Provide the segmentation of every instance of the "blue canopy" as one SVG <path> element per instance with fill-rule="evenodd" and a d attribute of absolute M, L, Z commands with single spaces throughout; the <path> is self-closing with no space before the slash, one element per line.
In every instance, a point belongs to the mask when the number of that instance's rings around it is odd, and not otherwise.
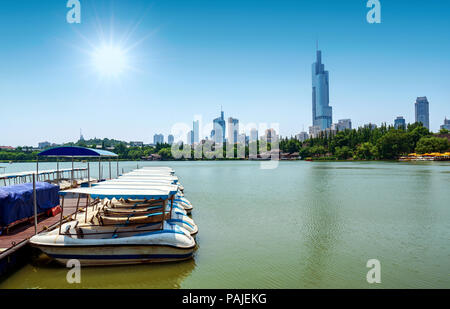
<path fill-rule="evenodd" d="M 6 227 L 11 224 L 27 218 L 32 218 L 34 214 L 33 191 L 33 183 L 24 184 L 5 187 L 0 188 L 0 232 L 3 227 Z M 36 189 L 37 213 L 40 214 L 50 209 L 59 205 L 59 198 L 58 194 L 59 190 L 59 186 L 58 186 L 43 182 L 36 182 Z"/>
<path fill-rule="evenodd" d="M 117 157 L 118 155 L 112 152 L 104 150 L 85 148 L 83 147 L 70 146 L 66 147 L 58 147 L 49 149 L 39 153 L 38 156 L 66 157 Z"/>

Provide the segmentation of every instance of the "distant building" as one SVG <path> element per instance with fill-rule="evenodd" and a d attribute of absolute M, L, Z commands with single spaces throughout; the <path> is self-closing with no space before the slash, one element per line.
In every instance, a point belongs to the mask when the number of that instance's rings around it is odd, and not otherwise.
<path fill-rule="evenodd" d="M 247 144 L 248 141 L 245 133 L 241 133 L 243 134 L 239 134 L 237 138 L 237 143 L 240 144 L 245 144 L 243 145 Z"/>
<path fill-rule="evenodd" d="M 168 144 L 172 145 L 174 142 L 174 136 L 172 135 L 168 135 Z"/>
<path fill-rule="evenodd" d="M 79 141 L 82 142 L 84 142 L 85 141 L 84 137 L 82 133 L 82 131 L 80 128 L 80 137 Z"/>
<path fill-rule="evenodd" d="M 221 115 L 220 117 L 213 120 L 213 129 L 211 133 L 211 137 L 215 143 L 224 143 L 225 141 L 225 132 L 226 126 L 224 117 L 224 113 L 225 112 L 221 111 Z"/>
<path fill-rule="evenodd" d="M 268 143 L 272 143 L 277 141 L 278 139 L 278 137 L 275 130 L 272 128 L 265 130 L 265 139 L 266 139 Z"/>
<path fill-rule="evenodd" d="M 199 120 L 195 120 L 197 121 L 193 121 L 193 143 L 199 143 L 200 138 L 199 137 Z"/>
<path fill-rule="evenodd" d="M 228 143 L 234 144 L 238 142 L 239 128 L 239 121 L 240 120 L 230 117 L 228 119 L 228 130 L 227 135 Z"/>
<path fill-rule="evenodd" d="M 418 97 L 415 103 L 415 121 L 423 124 L 423 126 L 429 129 L 430 128 L 429 123 L 429 103 L 427 99 L 427 97 Z"/>
<path fill-rule="evenodd" d="M 450 119 L 445 118 L 444 123 L 444 124 L 440 126 L 440 129 L 446 129 L 450 131 Z"/>
<path fill-rule="evenodd" d="M 342 120 L 338 120 L 338 129 L 339 131 L 346 130 L 346 129 L 351 130 L 352 128 L 352 124 L 351 119 L 340 119 Z"/>
<path fill-rule="evenodd" d="M 319 126 L 312 126 L 310 127 L 309 128 L 309 134 L 311 138 L 314 138 L 318 136 L 322 130 L 321 129 Z"/>
<path fill-rule="evenodd" d="M 192 145 L 194 144 L 194 131 L 192 130 L 188 132 L 187 135 L 187 144 Z"/>
<path fill-rule="evenodd" d="M 252 128 L 250 129 L 249 142 L 254 142 L 258 140 L 258 130 L 256 128 Z"/>
<path fill-rule="evenodd" d="M 397 129 L 402 128 L 400 127 L 406 128 L 406 123 L 405 119 L 401 116 L 397 117 L 394 121 L 394 125 L 395 129 Z"/>
<path fill-rule="evenodd" d="M 43 142 L 38 143 L 38 148 L 41 149 L 45 149 L 50 147 L 51 145 L 51 143 L 47 141 Z"/>
<path fill-rule="evenodd" d="M 131 147 L 143 147 L 144 145 L 144 143 L 140 141 L 131 141 L 130 144 Z"/>
<path fill-rule="evenodd" d="M 0 146 L 0 150 L 15 150 L 15 148 L 11 146 Z"/>
<path fill-rule="evenodd" d="M 155 145 L 159 143 L 159 144 L 163 144 L 164 142 L 164 135 L 162 134 L 155 134 L 153 140 L 153 144 L 155 144 Z"/>
<path fill-rule="evenodd" d="M 329 104 L 329 75 L 328 71 L 325 71 L 324 64 L 322 64 L 322 54 L 320 50 L 317 50 L 316 54 L 317 60 L 313 63 L 312 68 L 312 114 L 313 126 L 316 126 L 323 130 L 331 127 L 332 123 L 332 108 Z"/>
<path fill-rule="evenodd" d="M 309 137 L 309 136 L 307 132 L 300 132 L 300 133 L 296 135 L 296 139 L 302 142 L 310 138 Z"/>
<path fill-rule="evenodd" d="M 377 125 L 376 124 L 368 123 L 370 124 L 366 124 L 365 123 L 364 128 L 371 128 L 369 129 L 373 130 L 377 128 Z"/>

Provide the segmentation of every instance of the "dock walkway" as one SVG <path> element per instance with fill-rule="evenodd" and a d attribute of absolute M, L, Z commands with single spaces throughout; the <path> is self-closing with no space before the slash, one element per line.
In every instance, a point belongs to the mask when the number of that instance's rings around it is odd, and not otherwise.
<path fill-rule="evenodd" d="M 0 276 L 16 263 L 16 257 L 13 255 L 17 255 L 20 249 L 24 248 L 28 243 L 29 239 L 35 234 L 34 217 L 30 223 L 26 222 L 10 229 L 8 234 L 4 234 L 0 235 Z M 38 233 L 41 232 L 47 228 L 51 228 L 58 225 L 60 220 L 60 214 L 52 217 L 48 217 L 45 215 L 40 217 L 38 221 Z M 66 197 L 64 203 L 64 209 L 63 216 L 69 216 L 74 214 L 76 210 L 77 198 L 73 197 Z M 80 209 L 85 207 L 85 199 L 81 199 L 79 207 Z"/>

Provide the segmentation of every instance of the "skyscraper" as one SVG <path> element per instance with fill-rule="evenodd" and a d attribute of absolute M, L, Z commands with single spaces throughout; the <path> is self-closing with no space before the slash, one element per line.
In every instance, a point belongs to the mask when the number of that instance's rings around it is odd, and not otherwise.
<path fill-rule="evenodd" d="M 224 143 L 225 141 L 225 124 L 224 113 L 225 112 L 221 111 L 221 117 L 217 118 L 213 120 L 213 130 L 211 136 L 215 143 Z"/>
<path fill-rule="evenodd" d="M 159 144 L 163 144 L 164 142 L 164 135 L 162 134 L 155 134 L 153 138 L 153 142 L 155 145 L 159 143 Z"/>
<path fill-rule="evenodd" d="M 322 55 L 320 50 L 317 50 L 317 58 L 316 62 L 312 66 L 312 110 L 313 126 L 316 126 L 323 130 L 331 127 L 332 123 L 332 108 L 329 104 L 329 73 L 324 68 L 324 64 L 322 64 Z"/>
<path fill-rule="evenodd" d="M 252 142 L 256 142 L 258 139 L 258 130 L 255 128 L 251 128 L 250 133 L 249 141 Z"/>
<path fill-rule="evenodd" d="M 168 134 L 168 144 L 172 145 L 174 142 L 174 136 L 170 134 L 169 136 Z"/>
<path fill-rule="evenodd" d="M 401 127 L 406 128 L 406 123 L 405 119 L 401 116 L 397 117 L 394 121 L 394 125 L 395 129 L 399 129 Z"/>
<path fill-rule="evenodd" d="M 227 135 L 228 143 L 234 144 L 238 142 L 239 128 L 239 121 L 240 120 L 230 117 L 228 119 L 228 130 Z"/>
<path fill-rule="evenodd" d="M 423 126 L 429 129 L 429 103 L 426 96 L 424 97 L 418 97 L 415 103 L 415 121 L 423 124 Z"/>
<path fill-rule="evenodd" d="M 195 120 L 197 121 L 193 121 L 193 143 L 199 143 L 199 120 Z"/>
<path fill-rule="evenodd" d="M 188 132 L 187 135 L 187 144 L 191 145 L 194 144 L 194 131 L 192 130 Z"/>

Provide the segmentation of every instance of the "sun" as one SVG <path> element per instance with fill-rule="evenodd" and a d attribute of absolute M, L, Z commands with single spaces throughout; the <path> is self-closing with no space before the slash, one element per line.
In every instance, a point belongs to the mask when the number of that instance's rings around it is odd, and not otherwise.
<path fill-rule="evenodd" d="M 92 62 L 94 67 L 99 74 L 104 77 L 118 77 L 126 70 L 128 66 L 127 55 L 125 51 L 121 47 L 112 45 L 103 45 L 93 51 L 92 56 Z"/>

